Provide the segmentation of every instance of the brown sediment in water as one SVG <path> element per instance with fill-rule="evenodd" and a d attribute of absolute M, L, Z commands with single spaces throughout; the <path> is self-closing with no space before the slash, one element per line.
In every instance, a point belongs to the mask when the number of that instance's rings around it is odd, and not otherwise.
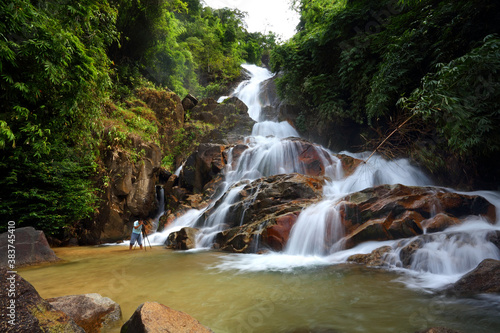
<path fill-rule="evenodd" d="M 415 332 L 424 323 L 431 325 L 435 322 L 467 331 L 467 325 L 471 333 L 478 319 L 489 322 L 492 329 L 486 329 L 481 332 L 496 332 L 500 325 L 500 320 L 476 310 L 426 294 L 410 290 L 395 280 L 399 275 L 393 272 L 354 265 L 342 265 L 302 268 L 287 272 L 242 272 L 235 270 L 222 270 L 214 267 L 231 254 L 212 252 L 175 252 L 159 247 L 129 250 L 127 246 L 61 248 L 55 249 L 56 255 L 63 259 L 63 263 L 19 269 L 20 275 L 31 283 L 44 298 L 87 293 L 98 293 L 119 303 L 122 309 L 124 322 L 128 319 L 139 305 L 147 301 L 155 301 L 188 314 L 216 332 L 292 332 L 298 328 L 319 329 L 334 329 L 340 332 Z M 424 314 L 432 310 L 432 319 Z M 463 310 L 466 315 L 455 315 Z"/>

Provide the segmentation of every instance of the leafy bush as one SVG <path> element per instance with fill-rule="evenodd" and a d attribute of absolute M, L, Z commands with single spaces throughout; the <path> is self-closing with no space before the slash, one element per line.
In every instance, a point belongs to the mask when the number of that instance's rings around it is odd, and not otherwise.
<path fill-rule="evenodd" d="M 446 63 L 436 64 L 437 72 L 427 74 L 422 80 L 421 86 L 413 91 L 409 98 L 404 98 L 400 101 L 408 108 L 428 121 L 434 122 L 438 131 L 447 140 L 449 148 L 462 155 L 472 153 L 479 154 L 498 153 L 500 149 L 500 83 L 499 79 L 500 69 L 500 38 L 495 35 L 489 35 L 484 39 L 484 43 L 463 56 Z"/>

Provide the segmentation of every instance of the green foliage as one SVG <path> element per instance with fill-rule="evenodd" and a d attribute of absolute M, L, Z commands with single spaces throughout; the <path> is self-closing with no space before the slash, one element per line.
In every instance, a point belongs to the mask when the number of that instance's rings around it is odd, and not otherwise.
<path fill-rule="evenodd" d="M 88 0 L 76 3 L 69 1 L 39 1 L 35 7 L 30 1 L 19 0 L 14 2 L 0 1 L 0 67 L 1 71 L 0 126 L 0 146 L 2 153 L 0 160 L 0 173 L 8 176 L 0 181 L 0 214 L 3 220 L 15 220 L 22 224 L 38 226 L 50 234 L 57 232 L 64 226 L 85 218 L 94 210 L 96 198 L 88 173 L 95 169 L 92 150 L 96 143 L 91 133 L 99 112 L 99 104 L 109 88 L 109 62 L 105 50 L 106 46 L 117 37 L 114 28 L 115 13 L 105 2 Z"/>
<path fill-rule="evenodd" d="M 262 57 L 269 54 L 270 49 L 276 45 L 276 37 L 272 34 L 248 33 L 244 27 L 244 12 L 225 8 L 216 10 L 202 6 L 200 0 L 178 1 L 169 1 L 165 0 L 146 2 L 123 0 L 114 0 L 113 4 L 118 10 L 117 28 L 121 33 L 120 42 L 114 44 L 109 53 L 117 65 L 117 80 L 121 95 L 127 91 L 132 91 L 137 81 L 135 77 L 136 70 L 157 85 L 167 87 L 182 96 L 190 92 L 196 94 L 213 93 L 214 89 L 204 89 L 209 85 L 224 85 L 235 80 L 240 74 L 240 65 L 244 62 L 261 64 Z"/>
<path fill-rule="evenodd" d="M 95 165 L 85 156 L 77 155 L 73 149 L 69 149 L 65 144 L 52 144 L 51 154 L 35 159 L 18 159 L 13 156 L 0 162 L 0 168 L 4 176 L 0 181 L 0 193 L 2 200 L 0 204 L 0 214 L 3 220 L 14 220 L 20 226 L 31 226 L 44 231 L 49 235 L 62 235 L 67 227 L 80 220 L 90 217 L 94 212 L 97 202 L 96 190 L 90 178 L 95 171 Z"/>
<path fill-rule="evenodd" d="M 275 35 L 249 34 L 244 27 L 244 12 L 226 9 L 215 10 L 202 6 L 200 0 L 163 0 L 151 1 L 129 0 L 36 1 L 20 0 L 0 0 L 0 163 L 0 172 L 6 176 L 0 179 L 0 215 L 3 220 L 15 220 L 21 225 L 32 225 L 52 235 L 61 235 L 73 226 L 91 217 L 98 204 L 98 188 L 110 180 L 96 180 L 101 149 L 118 148 L 126 150 L 133 161 L 139 161 L 145 152 L 130 150 L 133 138 L 165 144 L 174 128 L 169 128 L 160 136 L 155 112 L 133 96 L 138 87 L 168 87 L 183 97 L 187 92 L 214 95 L 222 93 L 224 87 L 240 75 L 240 64 L 246 61 L 260 63 L 276 43 Z M 173 139 L 176 145 L 164 160 L 169 165 L 198 139 L 203 131 L 194 127 L 193 131 L 178 130 Z"/>
<path fill-rule="evenodd" d="M 409 98 L 402 99 L 401 103 L 426 120 L 434 122 L 439 132 L 447 140 L 449 148 L 463 155 L 472 153 L 479 154 L 498 153 L 500 149 L 500 53 L 500 37 L 493 35 L 489 35 L 484 39 L 484 43 L 463 56 L 446 63 L 436 64 L 437 72 L 427 74 L 422 80 L 421 86 L 413 91 Z"/>
<path fill-rule="evenodd" d="M 476 90 L 497 89 L 498 77 L 498 56 L 496 37 L 489 37 L 483 46 L 478 48 L 479 43 L 488 35 L 500 32 L 497 15 L 500 3 L 485 0 L 473 1 L 436 1 L 432 0 L 410 1 L 385 0 L 377 2 L 366 0 L 350 1 L 298 0 L 293 3 L 302 15 L 298 33 L 287 43 L 277 46 L 272 52 L 271 63 L 273 71 L 280 72 L 280 78 L 277 82 L 278 94 L 289 102 L 302 106 L 302 124 L 318 119 L 330 121 L 348 119 L 375 127 L 387 125 L 401 113 L 397 103 L 402 96 L 412 96 L 406 105 L 411 108 L 415 106 L 422 110 L 427 102 L 427 112 L 436 111 L 431 115 L 418 110 L 420 115 L 436 120 L 429 127 L 447 140 L 454 152 L 467 153 L 498 150 L 498 99 L 497 93 L 474 94 Z"/>

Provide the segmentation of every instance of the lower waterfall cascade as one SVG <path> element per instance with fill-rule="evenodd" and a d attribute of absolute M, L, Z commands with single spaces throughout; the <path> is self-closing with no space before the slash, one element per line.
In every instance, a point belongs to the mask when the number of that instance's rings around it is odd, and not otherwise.
<path fill-rule="evenodd" d="M 399 270 L 405 273 L 402 281 L 410 287 L 433 290 L 454 282 L 477 266 L 484 259 L 500 259 L 500 249 L 487 239 L 490 233 L 500 231 L 500 193 L 488 191 L 467 192 L 468 195 L 480 195 L 496 207 L 496 223 L 489 223 L 480 217 L 472 216 L 463 223 L 432 234 L 425 234 L 412 238 L 361 243 L 349 249 L 344 249 L 342 243 L 344 232 L 339 222 L 340 217 L 338 202 L 341 198 L 352 193 L 383 184 L 433 187 L 431 180 L 420 170 L 405 159 L 387 161 L 380 156 L 374 155 L 365 163 L 359 165 L 351 175 L 345 176 L 341 164 L 333 153 L 317 145 L 319 156 L 330 156 L 323 161 L 328 179 L 323 188 L 323 199 L 319 202 L 306 207 L 300 214 L 292 230 L 284 251 L 261 254 L 235 254 L 226 257 L 216 268 L 223 269 L 237 269 L 243 271 L 258 271 L 289 270 L 299 267 L 341 264 L 354 254 L 366 254 L 383 246 L 391 247 L 386 255 L 387 269 Z M 273 76 L 270 72 L 254 65 L 242 65 L 251 75 L 250 79 L 241 83 L 232 94 L 248 105 L 250 117 L 256 121 L 251 135 L 244 140 L 249 148 L 243 152 L 234 168 L 228 162 L 224 174 L 224 181 L 213 203 L 224 197 L 224 202 L 218 205 L 204 221 L 197 239 L 197 251 L 209 249 L 213 243 L 215 235 L 224 229 L 226 213 L 243 185 L 237 185 L 243 180 L 250 181 L 279 174 L 304 173 L 304 167 L 298 160 L 294 139 L 300 136 L 288 122 L 260 121 L 261 104 L 259 100 L 260 84 Z M 208 209 L 214 208 L 212 204 L 201 210 L 192 209 L 177 219 L 162 231 L 148 236 L 152 244 L 163 244 L 170 233 L 185 227 L 193 227 Z M 425 243 L 415 252 L 410 267 L 404 267 L 399 260 L 400 250 L 416 239 Z M 340 153 L 363 160 L 367 159 L 370 153 Z M 228 159 L 232 159 L 230 151 Z"/>

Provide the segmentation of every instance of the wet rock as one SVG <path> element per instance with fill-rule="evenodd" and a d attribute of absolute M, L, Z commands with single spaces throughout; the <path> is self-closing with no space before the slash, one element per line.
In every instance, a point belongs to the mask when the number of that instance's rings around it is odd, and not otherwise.
<path fill-rule="evenodd" d="M 2 309 L 2 316 L 7 316 L 0 321 L 0 332 L 24 333 L 26 332 L 35 333 L 50 332 L 85 333 L 84 329 L 80 327 L 65 313 L 56 309 L 48 302 L 41 297 L 32 285 L 17 274 L 8 272 L 5 268 L 0 268 L 0 285 L 3 292 L 13 288 L 16 294 L 15 303 L 11 303 L 11 298 L 7 297 L 8 294 L 3 294 L 0 298 L 0 305 Z M 10 323 L 9 320 L 15 320 Z"/>
<path fill-rule="evenodd" d="M 16 267 L 38 264 L 48 262 L 55 262 L 60 260 L 50 247 L 43 231 L 36 230 L 32 227 L 25 227 L 21 228 L 16 228 L 14 232 L 15 238 L 15 261 Z M 9 242 L 9 232 L 0 234 L 0 250 L 3 254 L 0 259 L 0 267 L 7 267 L 8 261 L 8 255 L 7 257 Z"/>
<path fill-rule="evenodd" d="M 293 205 L 300 206 L 302 201 L 309 203 L 313 200 L 322 197 L 322 191 L 324 179 L 321 177 L 310 177 L 299 174 L 287 174 L 285 175 L 277 175 L 258 179 L 244 186 L 239 192 L 233 202 L 226 215 L 226 222 L 232 227 L 239 225 L 243 225 L 263 219 L 266 215 L 279 213 L 283 214 L 288 213 L 287 208 L 294 212 Z M 215 211 L 225 200 L 231 189 L 210 209 L 203 215 L 207 217 Z"/>
<path fill-rule="evenodd" d="M 492 259 L 485 259 L 473 270 L 465 275 L 448 289 L 449 292 L 462 295 L 471 295 L 485 293 L 491 293 L 500 294 L 500 261 Z"/>
<path fill-rule="evenodd" d="M 123 333 L 143 333 L 164 332 L 187 333 L 191 333 L 195 332 L 204 333 L 213 332 L 213 331 L 204 326 L 195 319 L 187 314 L 170 308 L 157 302 L 147 302 L 140 305 L 128 321 L 122 326 L 121 331 Z"/>
<path fill-rule="evenodd" d="M 302 163 L 304 167 L 304 174 L 311 176 L 324 176 L 326 167 L 332 164 L 341 163 L 344 174 L 343 176 L 350 176 L 362 161 L 358 159 L 342 154 L 333 155 L 339 160 L 334 160 L 329 152 L 320 146 L 300 138 L 288 138 L 284 140 L 289 140 L 295 145 L 294 149 L 297 151 L 298 157 L 298 162 Z"/>
<path fill-rule="evenodd" d="M 165 244 L 166 248 L 178 250 L 187 250 L 192 249 L 196 247 L 196 237 L 199 231 L 198 229 L 194 228 L 185 227 L 176 232 L 171 233 L 168 237 Z"/>
<path fill-rule="evenodd" d="M 298 174 L 289 174 L 287 175 L 278 175 L 259 179 L 247 184 L 238 192 L 223 221 L 228 229 L 217 234 L 214 247 L 225 251 L 236 252 L 256 252 L 261 248 L 271 248 L 277 250 L 281 250 L 287 242 L 290 230 L 302 210 L 322 197 L 323 177 L 311 177 Z M 217 203 L 200 218 L 200 224 L 213 213 L 226 198 L 227 193 Z"/>
<path fill-rule="evenodd" d="M 76 323 L 78 325 L 84 329 L 86 333 L 97 333 L 115 326 L 121 319 L 121 308 L 117 303 L 106 297 L 104 297 L 98 294 L 92 293 L 93 294 L 72 295 L 46 299 L 55 309 L 56 309 L 68 314 Z"/>
<path fill-rule="evenodd" d="M 459 219 L 455 217 L 443 213 L 439 213 L 431 218 L 425 220 L 421 222 L 422 227 L 426 229 L 427 232 L 432 233 L 442 231 L 448 228 L 448 227 L 457 225 L 461 223 Z"/>
<path fill-rule="evenodd" d="M 178 185 L 178 178 L 179 178 L 176 174 L 172 174 L 168 179 L 164 187 L 164 190 L 166 194 L 169 194 L 172 190 L 173 187 Z"/>
<path fill-rule="evenodd" d="M 265 244 L 275 251 L 280 251 L 284 250 L 289 238 L 290 232 L 298 217 L 301 212 L 293 212 L 280 216 L 275 219 L 274 224 L 272 224 L 268 227 L 265 230 L 262 234 L 262 243 Z"/>
<path fill-rule="evenodd" d="M 427 225 L 432 227 L 426 231 L 437 231 L 449 224 L 457 223 L 460 219 L 464 219 L 472 215 L 483 217 L 492 223 L 496 220 L 495 207 L 481 196 L 452 193 L 445 190 L 431 187 L 414 187 L 399 185 L 382 185 L 351 194 L 343 199 L 340 208 L 343 224 L 346 231 L 345 246 L 349 248 L 366 241 L 379 241 L 412 237 L 422 234 L 423 230 L 421 223 L 426 220 Z M 432 219 L 431 217 L 436 209 L 438 214 L 446 214 L 446 219 L 442 216 Z"/>
<path fill-rule="evenodd" d="M 492 243 L 500 250 L 500 231 L 493 231 L 489 233 L 487 237 L 487 240 Z"/>
<path fill-rule="evenodd" d="M 408 268 L 411 266 L 414 255 L 417 251 L 423 247 L 426 242 L 426 239 L 429 239 L 429 237 L 422 237 L 411 241 L 411 242 L 403 247 L 400 252 L 399 257 L 403 267 Z"/>
<path fill-rule="evenodd" d="M 350 262 L 361 264 L 371 267 L 378 267 L 386 265 L 385 256 L 393 249 L 389 246 L 383 246 L 367 254 L 356 254 L 348 257 L 347 261 Z"/>

